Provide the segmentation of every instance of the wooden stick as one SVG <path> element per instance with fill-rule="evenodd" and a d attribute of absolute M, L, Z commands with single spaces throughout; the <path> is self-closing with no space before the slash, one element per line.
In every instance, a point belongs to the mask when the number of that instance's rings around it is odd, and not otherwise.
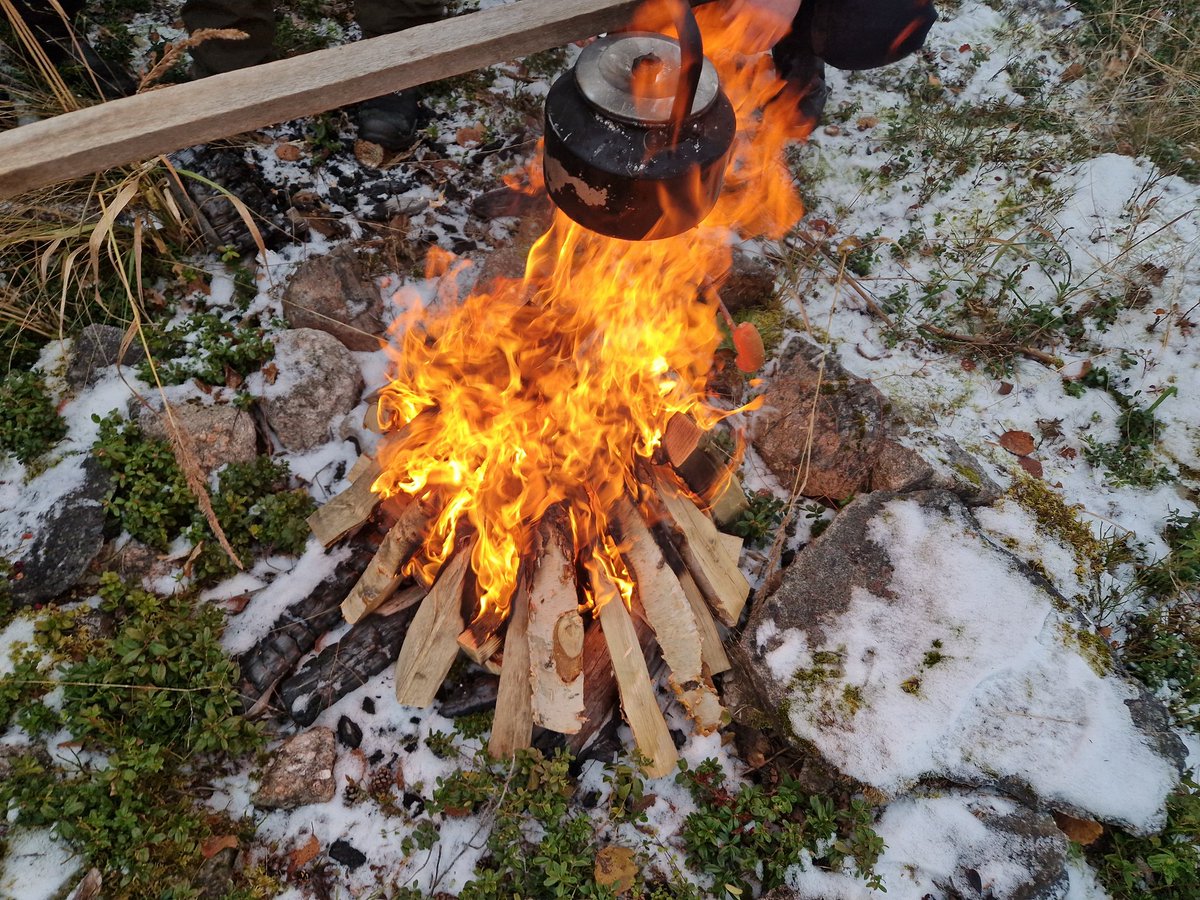
<path fill-rule="evenodd" d="M 396 698 L 401 705 L 425 708 L 431 705 L 458 652 L 457 636 L 463 627 L 462 612 L 463 585 L 470 560 L 470 548 L 458 552 L 442 570 L 436 582 L 424 599 L 409 628 L 395 668 Z"/>
<path fill-rule="evenodd" d="M 583 661 L 584 627 L 578 608 L 573 541 L 563 504 L 554 504 L 543 517 L 529 558 L 536 560 L 530 594 L 528 636 L 533 717 L 534 724 L 562 733 L 575 733 L 580 730 L 584 707 Z"/>
<path fill-rule="evenodd" d="M 703 675 L 701 637 L 688 599 L 674 573 L 667 563 L 636 508 L 628 498 L 622 498 L 615 507 L 615 523 L 619 528 L 623 555 L 635 579 L 638 595 L 671 673 L 670 683 L 681 702 L 692 716 L 700 733 L 708 734 L 722 724 L 725 712 L 710 681 Z"/>
<path fill-rule="evenodd" d="M 721 621 L 729 627 L 736 625 L 749 594 L 750 585 L 738 567 L 729 559 L 729 555 L 718 536 L 719 532 L 713 522 L 659 472 L 655 474 L 657 494 L 669 522 L 679 539 L 680 553 L 701 591 Z"/>
<path fill-rule="evenodd" d="M 523 566 L 509 610 L 509 619 L 504 641 L 504 656 L 492 730 L 488 748 L 489 755 L 497 759 L 511 757 L 516 751 L 531 746 L 533 721 L 530 673 L 530 655 L 527 634 L 529 611 L 529 578 Z"/>
<path fill-rule="evenodd" d="M 476 663 L 482 665 L 498 651 L 503 641 L 500 633 L 505 621 L 505 613 L 493 606 L 477 615 L 459 635 L 457 641 L 461 649 Z"/>
<path fill-rule="evenodd" d="M 599 618 L 616 678 L 624 715 L 632 731 L 639 750 L 648 761 L 643 771 L 650 778 L 662 777 L 674 769 L 678 756 L 658 703 L 632 620 L 618 589 L 599 567 L 591 569 L 593 594 L 600 605 Z"/>
<path fill-rule="evenodd" d="M 696 451 L 703 436 L 703 432 L 690 417 L 678 412 L 667 423 L 662 439 L 662 445 L 668 459 L 673 466 L 681 466 Z"/>
<path fill-rule="evenodd" d="M 0 198 L 119 165 L 137 162 L 193 145 L 358 102 L 589 37 L 625 25 L 638 0 L 524 0 L 366 40 L 123 98 L 0 133 Z"/>
<path fill-rule="evenodd" d="M 381 498 L 371 490 L 372 484 L 381 472 L 379 464 L 365 455 L 360 457 L 349 474 L 352 482 L 350 487 L 330 500 L 311 514 L 307 520 L 310 529 L 324 547 L 328 547 L 368 520 Z"/>
<path fill-rule="evenodd" d="M 661 553 L 674 572 L 690 604 L 700 634 L 702 660 L 705 670 L 710 676 L 719 674 L 732 668 L 732 664 L 724 649 L 722 638 L 711 611 L 694 579 L 667 534 L 660 527 L 655 530 Z"/>
<path fill-rule="evenodd" d="M 346 621 L 353 624 L 385 602 L 391 596 L 402 581 L 400 570 L 420 544 L 428 520 L 418 501 L 413 501 L 406 508 L 384 539 L 364 573 L 341 604 L 342 614 Z"/>

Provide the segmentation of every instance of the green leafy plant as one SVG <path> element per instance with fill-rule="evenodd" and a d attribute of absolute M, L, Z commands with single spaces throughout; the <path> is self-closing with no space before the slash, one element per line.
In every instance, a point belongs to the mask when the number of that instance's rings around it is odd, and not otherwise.
<path fill-rule="evenodd" d="M 748 506 L 729 527 L 730 532 L 746 539 L 753 546 L 759 546 L 772 536 L 781 523 L 786 505 L 784 501 L 770 493 L 761 491 L 747 494 Z"/>
<path fill-rule="evenodd" d="M 1188 900 L 1200 894 L 1200 785 L 1187 777 L 1167 801 L 1167 824 L 1161 833 L 1144 837 L 1135 837 L 1115 829 L 1101 842 L 1089 849 L 1089 857 L 1103 885 L 1115 900 L 1140 900 L 1151 897 L 1167 900 Z"/>
<path fill-rule="evenodd" d="M 690 864 L 711 877 L 718 896 L 747 897 L 783 884 L 785 871 L 798 860 L 802 851 L 811 854 L 814 865 L 838 871 L 848 867 L 870 887 L 881 890 L 882 883 L 872 870 L 885 845 L 873 829 L 871 809 L 862 800 L 853 800 L 841 809 L 829 798 L 806 794 L 795 780 L 785 775 L 772 789 L 750 783 L 732 791 L 725 786 L 725 776 L 716 760 L 707 760 L 693 770 L 682 762 L 676 780 L 687 787 L 699 809 L 687 816 L 682 832 Z"/>
<path fill-rule="evenodd" d="M 263 326 L 251 320 L 232 322 L 212 311 L 201 311 L 187 316 L 179 322 L 164 329 L 150 328 L 146 330 L 147 340 L 162 384 L 177 384 L 194 378 L 208 384 L 222 386 L 230 382 L 230 377 L 242 378 L 259 368 L 274 356 L 274 345 Z M 148 382 L 154 381 L 149 360 L 139 364 L 139 375 Z"/>
<path fill-rule="evenodd" d="M 200 605 L 184 594 L 165 599 L 125 585 L 110 572 L 101 579 L 102 610 L 117 622 L 110 638 L 93 638 L 86 657 L 45 674 L 35 664 L 41 653 L 32 653 L 0 682 L 0 696 L 11 701 L 0 712 L 38 730 L 64 726 L 87 753 L 69 760 L 31 752 L 12 759 L 13 773 L 0 786 L 0 798 L 20 825 L 51 826 L 78 850 L 86 865 L 99 867 L 114 896 L 193 897 L 190 875 L 201 864 L 200 844 L 218 828 L 239 831 L 238 825 L 210 816 L 194 805 L 192 785 L 210 778 L 223 755 L 254 750 L 262 741 L 257 727 L 241 716 L 236 667 L 218 644 L 224 617 L 217 607 Z M 62 688 L 61 712 L 46 707 L 36 696 L 54 686 Z M 41 639 L 49 647 L 71 622 L 67 620 L 41 630 Z"/>
<path fill-rule="evenodd" d="M 67 434 L 66 423 L 58 414 L 41 378 L 35 374 L 13 370 L 0 383 L 0 453 L 9 453 L 26 464 L 45 453 Z"/>

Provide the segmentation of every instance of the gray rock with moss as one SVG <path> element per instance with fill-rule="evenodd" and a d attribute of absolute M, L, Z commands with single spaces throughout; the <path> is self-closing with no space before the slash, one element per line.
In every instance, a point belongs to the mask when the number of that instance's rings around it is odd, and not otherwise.
<path fill-rule="evenodd" d="M 253 800 L 255 806 L 261 809 L 290 809 L 309 804 L 327 802 L 333 798 L 336 788 L 334 773 L 336 758 L 335 735 L 329 728 L 317 727 L 292 735 L 274 753 Z"/>
<path fill-rule="evenodd" d="M 1166 796 L 1178 782 L 1184 757 L 1183 745 L 1167 728 L 1165 715 L 1147 715 L 1158 703 L 1114 668 L 1106 644 L 1069 611 L 1067 602 L 1046 580 L 987 537 L 960 498 L 942 490 L 902 495 L 879 492 L 858 499 L 839 514 L 825 533 L 798 555 L 777 592 L 756 604 L 738 647 L 742 696 L 760 710 L 780 710 L 781 724 L 796 742 L 814 748 L 841 772 L 894 798 L 928 778 L 973 786 L 986 785 L 1066 813 L 1113 823 L 1138 833 L 1154 831 L 1164 822 Z"/>
<path fill-rule="evenodd" d="M 351 248 L 340 248 L 331 253 L 308 260 L 298 268 L 288 285 L 283 300 L 284 316 L 293 328 L 313 328 L 329 333 L 351 350 L 369 351 L 378 349 L 384 328 L 382 320 L 383 304 L 379 289 L 363 269 Z"/>

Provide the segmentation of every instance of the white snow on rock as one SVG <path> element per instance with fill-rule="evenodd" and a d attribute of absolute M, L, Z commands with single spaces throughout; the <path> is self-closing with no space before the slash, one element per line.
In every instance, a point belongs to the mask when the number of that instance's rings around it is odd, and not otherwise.
<path fill-rule="evenodd" d="M 1020 779 L 1046 800 L 1142 831 L 1162 826 L 1165 798 L 1179 779 L 1174 766 L 1153 749 L 1132 722 L 1126 702 L 1139 699 L 1135 688 L 1117 676 L 1097 674 L 1104 657 L 1081 655 L 1076 624 L 1052 606 L 1052 597 L 1015 568 L 1013 560 L 980 537 L 962 514 L 934 517 L 913 500 L 892 500 L 869 525 L 870 539 L 885 549 L 894 570 L 886 599 L 856 585 L 848 609 L 833 622 L 823 622 L 823 646 L 811 647 L 797 628 L 772 635 L 773 624 L 755 635 L 774 672 L 793 672 L 788 717 L 797 736 L 810 742 L 844 773 L 893 795 L 904 793 L 925 774 L 935 773 L 967 783 L 987 783 L 1003 778 Z M 841 655 L 841 672 L 822 666 L 822 652 Z M 785 661 L 783 647 L 791 648 L 792 660 Z"/>

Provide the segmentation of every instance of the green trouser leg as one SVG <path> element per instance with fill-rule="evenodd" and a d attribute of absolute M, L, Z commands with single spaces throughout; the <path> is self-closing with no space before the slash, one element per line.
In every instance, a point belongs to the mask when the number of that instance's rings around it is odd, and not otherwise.
<path fill-rule="evenodd" d="M 197 30 L 207 28 L 234 28 L 247 33 L 249 37 L 242 40 L 208 40 L 190 50 L 199 76 L 204 76 L 260 64 L 272 58 L 275 29 L 275 15 L 272 0 L 187 0 L 182 7 L 182 19 L 193 36 Z"/>
<path fill-rule="evenodd" d="M 445 15 L 445 8 L 443 0 L 356 0 L 356 19 L 365 38 L 388 34 L 418 25 L 436 21 Z"/>

